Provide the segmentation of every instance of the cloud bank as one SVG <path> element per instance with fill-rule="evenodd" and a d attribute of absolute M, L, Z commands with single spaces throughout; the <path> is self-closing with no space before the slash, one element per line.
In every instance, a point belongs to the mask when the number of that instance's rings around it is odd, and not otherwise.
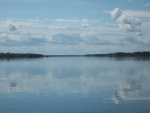
<path fill-rule="evenodd" d="M 123 31 L 130 32 L 134 32 L 138 34 L 139 35 L 143 34 L 142 33 L 141 26 L 141 21 L 139 19 L 132 16 L 126 13 L 122 12 L 119 8 L 115 8 L 112 12 L 111 10 L 111 14 L 112 18 L 116 20 L 119 26 L 119 29 L 120 27 Z"/>
<path fill-rule="evenodd" d="M 108 23 L 103 25 L 98 25 L 94 20 L 84 19 L 77 20 L 75 19 L 71 20 L 59 19 L 55 19 L 58 21 L 50 20 L 51 19 L 43 20 L 24 20 L 12 19 L 0 20 L 0 52 L 34 52 L 45 54 L 76 54 L 99 53 L 103 53 L 123 51 L 127 52 L 129 51 L 137 51 L 149 50 L 149 45 L 150 41 L 149 36 L 149 18 L 147 21 L 143 21 L 142 25 L 140 21 L 131 16 L 124 15 L 123 11 L 117 9 L 112 12 L 112 17 L 119 22 L 118 23 L 131 32 L 135 32 L 134 33 L 127 33 L 119 30 L 117 26 L 112 23 Z M 133 29 L 126 28 L 126 24 L 133 27 L 138 27 L 142 26 L 142 29 L 144 31 L 144 35 L 139 37 L 135 36 L 136 33 L 140 33 L 141 29 Z"/>

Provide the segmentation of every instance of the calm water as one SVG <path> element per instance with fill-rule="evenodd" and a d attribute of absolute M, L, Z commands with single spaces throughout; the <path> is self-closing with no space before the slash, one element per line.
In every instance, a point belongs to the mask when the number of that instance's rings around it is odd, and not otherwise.
<path fill-rule="evenodd" d="M 31 59 L 5 60 L 0 60 L 0 113 L 150 113 L 150 60 L 120 59 L 99 58 L 73 57 L 54 57 L 52 58 Z"/>

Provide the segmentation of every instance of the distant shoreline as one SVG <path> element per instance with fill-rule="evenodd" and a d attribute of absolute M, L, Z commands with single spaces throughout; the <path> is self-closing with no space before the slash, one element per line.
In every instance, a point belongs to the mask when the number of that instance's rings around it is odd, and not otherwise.
<path fill-rule="evenodd" d="M 131 52 L 133 53 L 127 52 L 118 52 L 114 53 L 102 54 L 88 54 L 84 56 L 89 56 L 102 57 L 150 57 L 150 52 L 148 51 L 144 51 L 142 52 Z"/>
<path fill-rule="evenodd" d="M 9 53 L 0 53 L 0 59 L 11 59 L 15 58 L 13 59 L 20 58 L 39 58 L 44 57 L 46 56 L 41 54 L 27 53 L 11 53 L 7 52 Z"/>
<path fill-rule="evenodd" d="M 0 53 L 0 59 L 6 59 L 21 58 L 35 58 L 50 57 L 116 57 L 114 58 L 118 57 L 116 58 L 131 57 L 145 57 L 150 58 L 150 52 L 148 51 L 145 51 L 141 52 L 131 52 L 133 53 L 125 52 L 118 52 L 114 53 L 102 54 L 94 54 L 78 55 L 45 55 L 41 54 L 27 53 L 8 53 L 10 52 L 6 53 Z"/>

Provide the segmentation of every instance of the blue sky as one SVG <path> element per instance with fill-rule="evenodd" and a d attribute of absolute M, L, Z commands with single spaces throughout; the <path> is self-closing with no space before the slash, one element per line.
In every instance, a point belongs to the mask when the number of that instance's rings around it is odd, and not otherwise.
<path fill-rule="evenodd" d="M 142 51 L 146 51 L 150 49 L 150 32 L 149 34 L 150 26 L 150 0 L 0 0 L 0 52 L 29 52 L 47 54 L 78 54 L 101 53 L 116 52 L 121 51 L 125 52 Z"/>

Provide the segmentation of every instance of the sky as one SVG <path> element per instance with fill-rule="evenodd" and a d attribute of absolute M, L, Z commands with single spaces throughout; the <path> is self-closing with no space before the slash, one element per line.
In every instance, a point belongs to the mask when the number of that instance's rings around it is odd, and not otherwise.
<path fill-rule="evenodd" d="M 0 0 L 0 52 L 31 53 L 36 53 L 53 55 L 72 54 L 91 54 L 104 53 L 123 52 L 146 51 L 150 50 L 150 0 Z"/>

